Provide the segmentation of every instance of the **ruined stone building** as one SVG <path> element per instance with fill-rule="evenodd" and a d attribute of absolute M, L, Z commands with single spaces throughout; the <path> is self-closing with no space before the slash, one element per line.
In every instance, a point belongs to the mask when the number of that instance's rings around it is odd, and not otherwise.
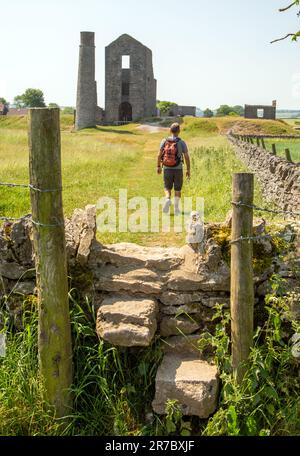
<path fill-rule="evenodd" d="M 158 109 L 158 115 L 166 115 L 169 117 L 187 116 L 191 116 L 196 117 L 196 106 L 185 106 L 175 105 L 171 107 L 167 113 L 161 113 Z"/>
<path fill-rule="evenodd" d="M 125 33 L 105 48 L 105 118 L 106 122 L 123 121 L 133 121 L 141 118 L 156 116 L 156 81 L 154 77 L 152 59 L 152 51 L 138 41 Z"/>
<path fill-rule="evenodd" d="M 151 50 L 127 34 L 122 35 L 105 49 L 105 112 L 97 106 L 97 91 L 95 77 L 95 47 L 94 32 L 81 32 L 81 41 L 79 55 L 79 61 L 75 128 L 78 129 L 97 126 L 97 124 L 127 121 L 134 121 L 141 118 L 156 116 L 156 81 L 154 77 Z"/>
<path fill-rule="evenodd" d="M 0 103 L 0 116 L 4 116 L 7 115 L 7 114 L 9 110 L 7 105 L 6 104 Z"/>
<path fill-rule="evenodd" d="M 245 112 L 244 117 L 250 119 L 258 119 L 258 118 L 274 120 L 276 119 L 276 110 L 277 104 L 276 100 L 274 100 L 271 106 L 261 105 L 245 105 Z"/>

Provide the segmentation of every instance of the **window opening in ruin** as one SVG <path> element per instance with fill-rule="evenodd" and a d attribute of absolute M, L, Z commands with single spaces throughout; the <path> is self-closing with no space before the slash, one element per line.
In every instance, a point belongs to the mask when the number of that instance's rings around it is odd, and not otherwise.
<path fill-rule="evenodd" d="M 123 55 L 122 58 L 122 69 L 130 69 L 130 55 Z"/>
<path fill-rule="evenodd" d="M 122 85 L 122 96 L 129 96 L 129 83 L 123 82 Z"/>
<path fill-rule="evenodd" d="M 257 112 L 257 117 L 260 118 L 264 118 L 264 109 L 258 109 Z"/>

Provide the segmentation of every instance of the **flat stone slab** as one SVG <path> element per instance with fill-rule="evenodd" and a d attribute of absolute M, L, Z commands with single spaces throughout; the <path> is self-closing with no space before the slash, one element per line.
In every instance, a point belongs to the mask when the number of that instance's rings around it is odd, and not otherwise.
<path fill-rule="evenodd" d="M 220 268 L 219 273 L 213 273 L 202 275 L 182 270 L 177 270 L 172 272 L 169 277 L 167 288 L 172 291 L 187 292 L 210 291 L 230 291 L 230 277 L 228 272 L 228 268 L 224 268 L 224 270 Z"/>
<path fill-rule="evenodd" d="M 100 256 L 102 261 L 113 264 L 117 266 L 127 265 L 131 264 L 141 268 L 158 269 L 156 270 L 167 271 L 180 266 L 183 262 L 184 258 L 181 253 L 181 249 L 177 248 L 144 247 L 133 243 L 120 243 L 103 246 L 102 250 L 98 250 L 97 256 Z"/>
<path fill-rule="evenodd" d="M 212 308 L 217 304 L 225 304 L 226 307 L 229 307 L 230 302 L 230 298 L 224 293 L 220 292 L 220 294 L 211 294 L 203 292 L 195 292 L 191 293 L 185 292 L 180 292 L 166 291 L 159 297 L 160 302 L 166 306 L 176 306 L 185 305 L 198 302 L 204 305 L 204 306 Z"/>
<path fill-rule="evenodd" d="M 155 397 L 152 403 L 153 410 L 159 414 L 165 414 L 167 400 L 177 400 L 183 415 L 196 416 L 203 418 L 207 418 L 215 412 L 217 406 L 219 386 L 217 367 L 195 357 L 184 355 L 166 354 L 158 370 L 156 378 L 156 388 Z"/>
<path fill-rule="evenodd" d="M 198 343 L 201 337 L 201 334 L 193 334 L 184 336 L 180 335 L 176 335 L 163 339 L 163 343 L 162 346 L 164 353 L 169 354 L 179 355 L 179 356 L 183 353 L 188 356 L 192 355 L 195 358 L 201 359 L 201 352 L 199 349 L 199 345 Z"/>
<path fill-rule="evenodd" d="M 163 283 L 160 276 L 151 270 L 145 269 L 136 269 L 130 270 L 127 268 L 118 268 L 111 266 L 100 268 L 97 272 L 98 279 L 95 284 L 95 288 L 104 291 L 113 291 L 117 292 L 122 291 L 129 291 L 133 293 L 157 294 L 161 293 L 163 287 Z"/>
<path fill-rule="evenodd" d="M 158 305 L 155 299 L 151 299 L 135 298 L 131 296 L 115 295 L 104 299 L 98 310 L 97 317 L 97 325 L 96 329 L 99 337 L 114 345 L 126 347 L 139 346 L 149 346 L 156 332 L 157 324 Z"/>
<path fill-rule="evenodd" d="M 24 295 L 33 295 L 37 293 L 36 285 L 35 282 L 31 281 L 27 281 L 23 282 L 17 282 L 13 287 L 11 291 L 14 293 L 18 293 Z"/>
<path fill-rule="evenodd" d="M 160 310 L 163 315 L 169 315 L 171 316 L 183 314 L 193 315 L 198 314 L 202 311 L 200 303 L 191 303 L 186 305 L 178 306 L 161 306 Z"/>
<path fill-rule="evenodd" d="M 170 274 L 167 286 L 168 289 L 174 291 L 186 292 L 193 291 L 201 291 L 202 289 L 201 285 L 204 279 L 195 273 L 188 272 L 180 270 L 176 270 Z"/>
<path fill-rule="evenodd" d="M 174 335 L 186 334 L 185 335 L 191 334 L 198 330 L 201 326 L 193 319 L 185 316 L 173 317 L 166 316 L 162 318 L 160 324 L 160 328 L 159 332 L 162 337 L 168 337 Z"/>
<path fill-rule="evenodd" d="M 3 262 L 1 263 L 0 264 L 0 275 L 1 275 L 6 278 L 14 280 L 24 279 L 31 278 L 35 277 L 35 271 L 33 268 L 27 267 L 27 268 L 22 266 L 15 262 Z"/>

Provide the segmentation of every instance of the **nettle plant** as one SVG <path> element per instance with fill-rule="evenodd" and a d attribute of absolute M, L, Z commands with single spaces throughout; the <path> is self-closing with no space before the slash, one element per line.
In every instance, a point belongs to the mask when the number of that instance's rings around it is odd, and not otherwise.
<path fill-rule="evenodd" d="M 300 334 L 300 324 L 292 318 L 290 311 L 290 304 L 300 297 L 292 293 L 283 294 L 284 280 L 275 274 L 271 280 L 272 293 L 265 298 L 265 309 L 267 317 L 264 325 L 256 329 L 245 376 L 240 386 L 235 381 L 231 367 L 230 340 L 229 334 L 230 324 L 230 318 L 229 311 L 224 310 L 223 306 L 218 306 L 214 318 L 219 320 L 214 335 L 206 333 L 198 343 L 201 350 L 209 346 L 213 346 L 215 353 L 215 360 L 219 368 L 222 385 L 218 410 L 209 420 L 202 435 L 227 435 L 231 436 L 248 435 L 300 435 L 300 389 L 299 366 L 292 353 L 291 333 Z"/>

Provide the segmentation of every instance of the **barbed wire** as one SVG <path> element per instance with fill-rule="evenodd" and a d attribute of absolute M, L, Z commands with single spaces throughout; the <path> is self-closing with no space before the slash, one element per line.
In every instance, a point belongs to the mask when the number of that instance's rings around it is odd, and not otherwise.
<path fill-rule="evenodd" d="M 6 222 L 15 221 L 20 221 L 26 218 L 26 216 L 21 217 L 17 218 L 9 217 L 1 216 L 0 219 L 2 221 L 8 221 Z"/>
<path fill-rule="evenodd" d="M 237 202 L 233 201 L 231 203 L 236 206 L 242 206 L 254 209 L 260 211 L 262 211 L 275 214 L 281 214 L 290 215 L 295 218 L 299 217 L 300 215 L 300 213 L 298 212 L 281 210 L 277 210 L 259 207 L 259 206 L 253 204 L 253 205 L 245 203 L 244 203 L 241 201 Z"/>
<path fill-rule="evenodd" d="M 64 222 L 62 223 L 50 224 L 46 224 L 33 220 L 31 214 L 27 214 L 27 215 L 17 218 L 12 217 L 0 216 L 0 221 L 11 222 L 21 221 L 27 218 L 31 221 L 34 225 L 42 227 L 55 227 L 64 226 Z M 28 188 L 34 191 L 36 191 L 42 193 L 47 193 L 51 192 L 62 191 L 62 188 L 52 189 L 41 189 L 32 185 L 33 184 L 18 184 L 14 183 L 0 182 L 0 186 L 4 186 L 9 188 L 13 188 L 17 187 L 22 188 Z"/>
<path fill-rule="evenodd" d="M 26 219 L 26 218 L 35 225 L 37 226 L 46 227 L 54 227 L 65 226 L 65 222 L 53 224 L 46 224 L 33 220 L 31 215 L 27 215 L 17 218 L 0 216 L 0 221 L 13 222 L 21 221 Z"/>
<path fill-rule="evenodd" d="M 234 240 L 232 240 L 228 243 L 232 244 L 236 243 L 240 241 L 248 241 L 250 244 L 250 241 L 254 241 L 258 240 L 267 239 L 271 240 L 274 238 L 282 238 L 286 240 L 287 242 L 291 242 L 291 239 L 288 240 L 287 237 L 296 236 L 296 234 L 285 234 L 275 233 L 273 234 L 269 234 L 254 236 L 241 236 L 238 238 Z"/>
<path fill-rule="evenodd" d="M 31 221 L 34 225 L 44 227 L 58 227 L 65 226 L 65 223 L 64 222 L 60 223 L 52 224 L 46 224 L 38 222 L 32 219 L 31 220 Z"/>
<path fill-rule="evenodd" d="M 13 187 L 29 188 L 29 189 L 42 193 L 54 192 L 58 191 L 62 191 L 62 188 L 52 189 L 41 189 L 32 185 L 33 184 L 20 184 L 12 183 L 0 182 L 0 186 L 5 186 L 10 188 Z"/>

